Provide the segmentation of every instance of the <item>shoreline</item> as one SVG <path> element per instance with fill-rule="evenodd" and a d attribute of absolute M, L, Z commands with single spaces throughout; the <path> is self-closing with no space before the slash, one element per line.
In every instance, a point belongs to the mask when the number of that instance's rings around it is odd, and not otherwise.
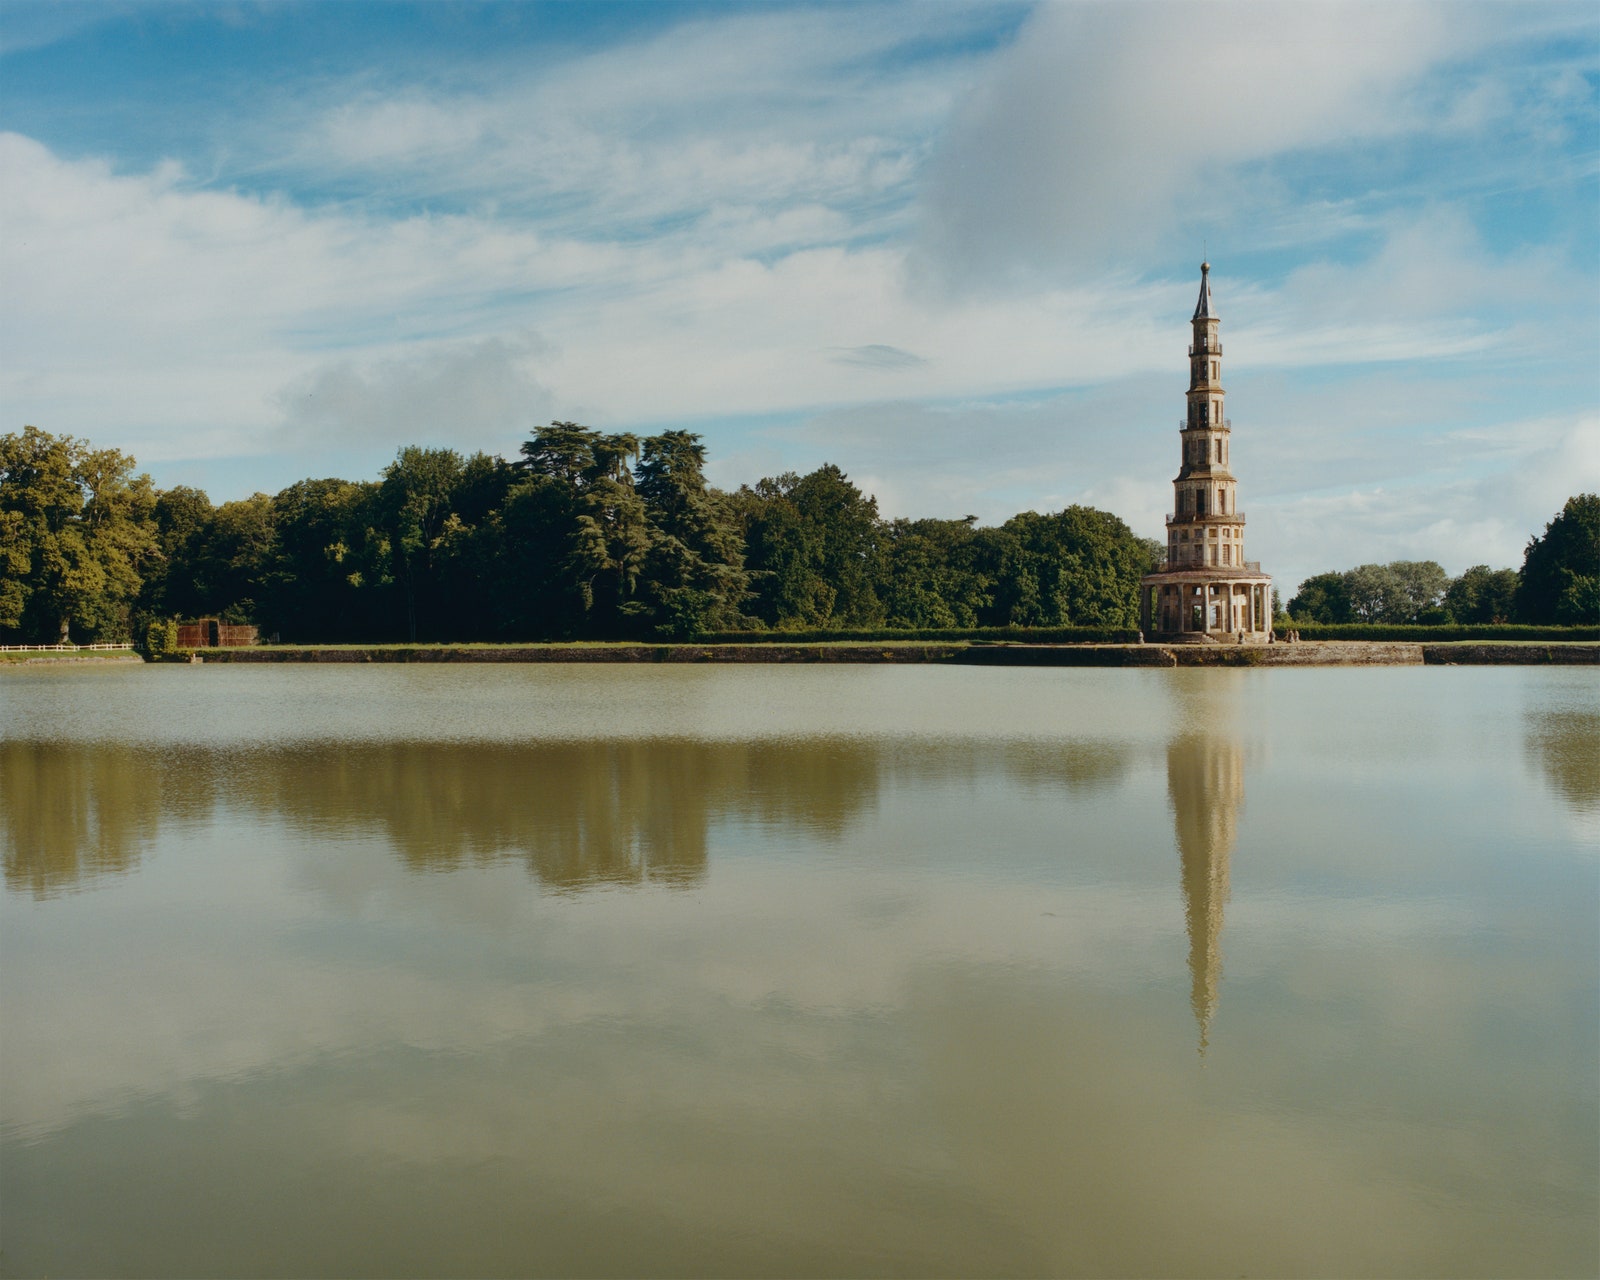
<path fill-rule="evenodd" d="M 195 656 L 203 663 L 529 663 L 940 664 L 986 666 L 1107 667 L 1215 667 L 1481 665 L 1600 665 L 1600 642 L 1441 642 L 1305 641 L 1267 645 L 1119 645 L 880 641 L 797 644 L 564 644 L 497 646 L 408 645 L 344 646 L 278 646 L 200 650 Z"/>

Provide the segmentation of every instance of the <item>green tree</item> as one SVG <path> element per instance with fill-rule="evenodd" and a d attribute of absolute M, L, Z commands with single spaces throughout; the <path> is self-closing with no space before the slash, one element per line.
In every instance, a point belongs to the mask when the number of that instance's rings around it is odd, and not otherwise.
<path fill-rule="evenodd" d="M 880 522 L 876 498 L 864 494 L 837 465 L 825 464 L 797 481 L 787 493 L 807 530 L 807 545 L 813 550 L 815 572 L 834 592 L 827 623 L 847 627 L 871 627 L 883 625 L 884 611 L 876 590 L 883 571 Z"/>
<path fill-rule="evenodd" d="M 1161 548 L 1151 540 L 1139 538 L 1115 515 L 1089 507 L 1072 506 L 1050 516 L 1028 511 L 1014 517 L 985 539 L 988 571 L 994 581 L 992 602 L 982 619 L 985 625 L 1041 627 L 1078 626 L 1130 629 L 1138 627 L 1138 583 L 1153 567 Z"/>
<path fill-rule="evenodd" d="M 1445 592 L 1443 606 L 1451 620 L 1460 624 L 1483 624 L 1508 622 L 1515 616 L 1516 596 L 1519 580 L 1517 572 L 1511 569 L 1491 570 L 1486 564 L 1469 567 L 1460 577 L 1451 581 Z"/>
<path fill-rule="evenodd" d="M 888 626 L 915 629 L 970 628 L 978 625 L 979 614 L 991 603 L 991 580 L 983 562 L 975 515 L 959 520 L 894 520 L 884 528 L 885 572 L 881 590 Z"/>
<path fill-rule="evenodd" d="M 791 472 L 767 478 L 734 494 L 733 505 L 743 530 L 754 595 L 749 610 L 769 626 L 784 629 L 820 627 L 870 627 L 882 625 L 886 613 L 879 592 L 885 570 L 883 522 L 879 519 L 876 499 L 863 493 L 836 465 L 826 464 L 803 477 Z"/>
<path fill-rule="evenodd" d="M 536 428 L 532 439 L 523 443 L 520 449 L 523 459 L 519 467 L 532 474 L 551 478 L 562 482 L 575 491 L 585 483 L 595 464 L 594 446 L 598 433 L 580 424 L 557 420 L 546 427 Z"/>
<path fill-rule="evenodd" d="M 578 516 L 567 563 L 575 573 L 592 632 L 603 635 L 623 632 L 638 611 L 632 605 L 650 543 L 645 503 L 636 490 L 629 462 L 638 455 L 639 439 L 628 433 L 609 435 L 595 433 L 591 445 L 593 461 L 579 489 Z"/>
<path fill-rule="evenodd" d="M 272 498 L 261 492 L 244 499 L 226 502 L 215 510 L 212 520 L 196 546 L 193 575 L 199 613 L 215 615 L 228 622 L 257 623 L 257 600 L 262 596 L 274 564 L 276 549 L 275 515 Z"/>
<path fill-rule="evenodd" d="M 1393 561 L 1386 567 L 1399 583 L 1399 603 L 1393 614 L 1382 620 L 1395 623 L 1414 623 L 1430 621 L 1429 614 L 1439 614 L 1431 621 L 1442 622 L 1445 618 L 1438 612 L 1450 580 L 1442 567 L 1436 561 Z"/>
<path fill-rule="evenodd" d="M 1449 618 L 1444 599 L 1451 580 L 1438 563 L 1430 560 L 1364 564 L 1348 571 L 1324 573 L 1303 581 L 1287 609 L 1295 621 L 1317 623 L 1361 623 L 1398 625 L 1443 623 Z"/>
<path fill-rule="evenodd" d="M 1402 617 L 1407 611 L 1407 597 L 1404 585 L 1399 576 L 1389 566 L 1372 563 L 1358 566 L 1343 575 L 1353 621 L 1367 623 L 1410 621 Z"/>
<path fill-rule="evenodd" d="M 486 595 L 492 632 L 500 636 L 519 639 L 556 639 L 577 635 L 587 617 L 575 581 L 565 562 L 576 519 L 577 490 L 559 479 L 534 473 L 514 482 L 499 509 L 490 513 L 477 531 L 478 557 L 494 587 Z"/>
<path fill-rule="evenodd" d="M 705 450 L 698 435 L 683 431 L 671 431 L 643 440 L 635 487 L 645 506 L 649 540 L 640 595 L 644 615 L 659 635 L 684 638 L 701 631 L 736 627 L 744 620 L 740 608 L 749 593 L 750 574 L 744 568 L 744 545 L 727 498 L 707 486 L 703 473 Z"/>
<path fill-rule="evenodd" d="M 555 422 L 538 430 L 522 447 L 521 469 L 533 481 L 513 491 L 518 509 L 515 521 L 547 545 L 540 550 L 556 570 L 544 594 L 552 609 L 545 619 L 546 628 L 565 622 L 578 634 L 615 635 L 638 625 L 650 606 L 636 597 L 651 539 L 646 503 L 636 489 L 630 463 L 639 455 L 640 441 L 629 433 L 607 435 L 572 422 Z M 524 555 L 521 576 L 528 577 L 531 566 Z"/>
<path fill-rule="evenodd" d="M 1335 624 L 1353 621 L 1353 612 L 1345 573 L 1332 571 L 1316 575 L 1302 582 L 1287 606 L 1287 612 L 1293 620 L 1306 623 Z"/>
<path fill-rule="evenodd" d="M 1600 494 L 1587 494 L 1572 496 L 1546 527 L 1544 534 L 1531 539 L 1525 551 L 1517 599 L 1517 609 L 1523 621 L 1539 624 L 1600 624 Z"/>
<path fill-rule="evenodd" d="M 517 468 L 497 457 L 480 452 L 466 458 L 453 495 L 451 516 L 447 519 L 436 550 L 435 566 L 438 582 L 436 607 L 440 617 L 450 619 L 450 634 L 464 637 L 487 638 L 497 635 L 498 601 L 504 586 L 502 568 L 498 562 L 500 547 L 491 523 L 519 474 Z"/>
<path fill-rule="evenodd" d="M 298 480 L 272 498 L 275 540 L 272 564 L 263 581 L 264 624 L 287 639 L 324 642 L 374 640 L 393 633 L 387 620 L 396 613 L 391 540 L 381 531 L 380 484 L 331 478 Z"/>
<path fill-rule="evenodd" d="M 793 472 L 759 481 L 754 487 L 744 485 L 730 500 L 745 543 L 746 563 L 751 573 L 752 597 L 748 611 L 769 628 L 791 630 L 823 625 L 831 615 L 836 592 L 819 574 L 820 538 L 802 516 L 789 494 L 800 478 Z"/>
<path fill-rule="evenodd" d="M 432 625 L 436 583 L 435 564 L 453 509 L 456 490 L 464 472 L 464 460 L 455 450 L 411 446 L 400 449 L 394 462 L 384 469 L 379 495 L 379 507 L 393 556 L 394 576 L 402 590 L 406 636 L 412 643 L 418 639 L 420 613 L 426 625 Z"/>
<path fill-rule="evenodd" d="M 146 575 L 140 602 L 145 613 L 164 618 L 180 616 L 195 617 L 205 610 L 197 585 L 196 570 L 205 541 L 210 533 L 215 513 L 209 498 L 203 491 L 184 485 L 156 493 L 154 513 L 158 554 Z"/>
<path fill-rule="evenodd" d="M 74 626 L 96 639 L 127 639 L 133 605 L 142 585 L 142 573 L 157 555 L 153 512 L 156 497 L 148 476 L 134 474 L 135 460 L 114 449 L 96 450 L 71 436 L 55 436 L 28 425 L 22 433 L 0 436 L 0 596 L 0 627 L 40 640 L 67 642 Z"/>

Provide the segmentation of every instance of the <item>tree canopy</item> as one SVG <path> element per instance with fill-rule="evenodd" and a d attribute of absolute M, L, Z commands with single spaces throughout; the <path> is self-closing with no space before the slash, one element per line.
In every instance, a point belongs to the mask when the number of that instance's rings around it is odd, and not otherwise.
<path fill-rule="evenodd" d="M 1600 493 L 1572 496 L 1546 527 L 1544 534 L 1531 539 L 1526 549 L 1517 600 L 1519 615 L 1529 623 L 1592 623 L 1600 620 Z"/>
<path fill-rule="evenodd" d="M 1292 619 L 1307 623 L 1472 624 L 1519 622 L 1544 625 L 1600 625 L 1600 495 L 1584 494 L 1571 497 L 1542 534 L 1529 540 L 1521 570 L 1474 565 L 1452 580 L 1435 561 L 1396 561 L 1385 565 L 1365 564 L 1349 570 L 1320 573 L 1302 582 L 1287 608 Z"/>
<path fill-rule="evenodd" d="M 75 627 L 91 638 L 127 638 L 129 610 L 143 583 L 143 572 L 159 555 L 154 514 L 156 496 L 148 476 L 134 474 L 134 459 L 114 449 L 97 450 L 70 436 L 56 437 L 29 425 L 20 433 L 0 437 L 0 628 L 65 643 Z"/>
<path fill-rule="evenodd" d="M 768 477 L 729 493 L 707 483 L 705 446 L 695 432 L 607 433 L 568 421 L 534 430 L 514 461 L 438 448 L 402 447 L 378 480 L 312 479 L 216 506 L 194 487 L 157 491 L 126 454 L 33 428 L 0 437 L 0 636 L 34 642 L 141 638 L 175 615 L 257 623 L 265 634 L 300 643 L 643 638 L 682 639 L 713 631 L 1050 627 L 1136 628 L 1138 580 L 1160 561 L 1162 548 L 1107 512 L 1076 505 L 1054 513 L 1023 512 L 994 527 L 972 518 L 889 518 L 837 465 Z M 1575 496 L 1528 547 L 1522 572 L 1477 565 L 1452 581 L 1435 561 L 1370 564 L 1306 579 L 1288 609 L 1305 622 L 1600 622 L 1600 496 Z"/>

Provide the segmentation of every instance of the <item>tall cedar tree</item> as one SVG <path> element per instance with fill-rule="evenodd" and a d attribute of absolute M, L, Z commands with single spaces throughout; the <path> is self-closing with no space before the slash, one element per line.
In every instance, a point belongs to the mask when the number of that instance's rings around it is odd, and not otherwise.
<path fill-rule="evenodd" d="M 704 631 L 737 628 L 748 623 L 740 610 L 749 594 L 750 575 L 744 568 L 744 548 L 727 497 L 709 488 L 703 474 L 705 449 L 697 435 L 679 430 L 644 439 L 636 475 L 636 490 L 645 503 L 649 537 L 640 603 L 646 620 L 656 635 L 680 639 Z"/>

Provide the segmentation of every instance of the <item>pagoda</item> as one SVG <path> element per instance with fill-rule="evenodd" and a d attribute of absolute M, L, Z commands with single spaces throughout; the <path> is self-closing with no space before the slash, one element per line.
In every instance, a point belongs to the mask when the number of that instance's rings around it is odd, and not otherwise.
<path fill-rule="evenodd" d="M 1271 635 L 1271 579 L 1255 561 L 1245 560 L 1244 517 L 1237 507 L 1237 482 L 1230 468 L 1231 425 L 1224 412 L 1224 391 L 1219 377 L 1222 347 L 1218 338 L 1219 320 L 1209 282 L 1209 263 L 1202 263 L 1199 298 L 1193 315 L 1187 414 L 1179 426 L 1182 445 L 1181 467 L 1175 480 L 1173 509 L 1166 519 L 1166 557 L 1161 569 L 1141 579 L 1140 600 L 1141 631 L 1154 639 L 1198 643 L 1266 643 Z"/>

